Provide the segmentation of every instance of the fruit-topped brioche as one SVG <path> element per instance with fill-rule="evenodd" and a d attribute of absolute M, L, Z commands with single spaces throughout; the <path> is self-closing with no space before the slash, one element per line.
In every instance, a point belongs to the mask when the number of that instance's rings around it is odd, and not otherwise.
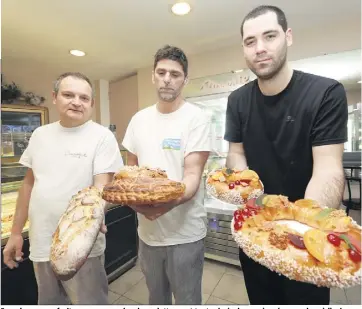
<path fill-rule="evenodd" d="M 103 190 L 102 196 L 105 201 L 115 204 L 128 205 L 149 205 L 157 203 L 167 203 L 182 197 L 185 191 L 185 185 L 182 183 L 168 179 L 166 172 L 158 168 L 153 168 L 133 166 L 126 166 L 114 176 L 113 181 L 105 186 Z"/>
<path fill-rule="evenodd" d="M 233 238 L 248 256 L 271 270 L 282 274 L 291 279 L 311 283 L 319 286 L 343 288 L 361 284 L 361 227 L 356 223 L 341 210 L 320 207 L 316 201 L 303 199 L 292 203 L 285 196 L 264 194 L 256 199 L 251 199 L 246 203 L 244 208 L 235 211 L 231 226 Z"/>
<path fill-rule="evenodd" d="M 247 169 L 245 170 L 240 170 L 227 168 L 223 168 L 212 171 L 208 174 L 206 184 L 207 191 L 216 198 L 228 203 L 239 205 L 245 203 L 248 199 L 257 197 L 263 193 L 263 185 L 260 180 L 258 175 L 255 171 Z"/>

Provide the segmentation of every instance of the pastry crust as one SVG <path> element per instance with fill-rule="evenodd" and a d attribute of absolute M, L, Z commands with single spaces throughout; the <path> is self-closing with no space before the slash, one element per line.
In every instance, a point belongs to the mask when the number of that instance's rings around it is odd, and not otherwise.
<path fill-rule="evenodd" d="M 361 254 L 361 227 L 341 210 L 324 208 L 319 205 L 314 201 L 304 199 L 291 203 L 285 196 L 267 195 L 259 198 L 257 202 L 259 209 L 254 206 L 249 210 L 236 211 L 231 226 L 233 238 L 248 256 L 271 270 L 282 274 L 291 279 L 311 283 L 319 286 L 344 288 L 353 286 L 361 283 L 361 261 L 352 260 L 350 253 L 351 248 Z M 331 242 L 328 238 L 332 234 L 337 238 L 340 244 Z M 234 223 L 240 221 L 243 211 L 246 218 L 241 218 L 241 223 Z M 298 238 L 297 245 L 291 238 Z M 296 226 L 301 223 L 302 228 Z"/>
<path fill-rule="evenodd" d="M 264 187 L 257 174 L 252 170 L 247 169 L 242 171 L 237 169 L 222 168 L 213 171 L 209 173 L 206 182 L 206 190 L 214 197 L 225 202 L 238 205 L 244 204 L 248 199 L 257 197 L 263 194 Z"/>
<path fill-rule="evenodd" d="M 157 203 L 167 203 L 182 197 L 185 191 L 185 184 L 168 179 L 165 171 L 158 169 L 152 169 L 144 167 L 130 167 L 128 166 L 114 176 L 114 180 L 109 184 L 104 187 L 102 196 L 105 201 L 112 203 L 117 203 L 125 205 L 151 205 Z"/>
<path fill-rule="evenodd" d="M 154 178 L 167 178 L 166 170 L 165 172 L 164 170 L 157 168 L 151 168 L 144 166 L 140 167 L 136 166 L 124 166 L 119 172 L 115 174 L 114 179 L 117 180 L 131 178 L 147 177 Z"/>
<path fill-rule="evenodd" d="M 70 201 L 67 209 L 60 219 L 56 230 L 53 235 L 51 247 L 50 259 L 50 263 L 55 273 L 59 279 L 65 281 L 70 279 L 74 276 L 84 263 L 89 255 L 100 231 L 104 218 L 104 211 L 105 203 L 102 199 L 101 191 L 95 187 L 88 187 L 75 194 Z"/>

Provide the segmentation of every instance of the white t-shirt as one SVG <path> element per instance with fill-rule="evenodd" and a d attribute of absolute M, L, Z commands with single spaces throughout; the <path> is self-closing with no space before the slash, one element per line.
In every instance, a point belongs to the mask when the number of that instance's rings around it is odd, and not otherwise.
<path fill-rule="evenodd" d="M 210 130 L 210 118 L 199 108 L 187 102 L 174 112 L 169 114 L 163 114 L 158 111 L 155 105 L 142 110 L 133 116 L 127 129 L 122 145 L 129 151 L 137 156 L 139 166 L 148 166 L 154 168 L 160 168 L 166 171 L 169 178 L 176 181 L 181 181 L 183 177 L 185 157 L 192 152 L 203 151 L 210 151 L 211 147 Z M 199 190 L 191 200 L 184 204 L 177 207 L 152 222 L 138 213 L 139 224 L 138 231 L 140 239 L 150 246 L 160 246 L 173 245 L 194 242 L 206 237 L 206 212 L 203 201 L 204 197 L 204 187 L 201 182 Z"/>
<path fill-rule="evenodd" d="M 106 128 L 90 120 L 81 126 L 73 128 L 65 128 L 58 122 L 42 126 L 36 129 L 32 135 L 27 148 L 20 159 L 22 165 L 32 168 L 35 180 L 29 204 L 29 218 L 30 260 L 37 262 L 49 261 L 52 235 L 56 229 L 59 219 L 66 209 L 72 196 L 82 189 L 93 184 L 93 176 L 99 174 L 117 172 L 122 168 L 123 164 L 118 144 L 112 132 Z M 100 233 L 89 257 L 103 255 L 105 247 L 105 235 Z"/>

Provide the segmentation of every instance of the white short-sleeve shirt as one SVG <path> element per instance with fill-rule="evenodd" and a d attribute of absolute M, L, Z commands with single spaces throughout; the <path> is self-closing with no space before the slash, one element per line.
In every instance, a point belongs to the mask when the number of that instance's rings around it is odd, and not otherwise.
<path fill-rule="evenodd" d="M 92 121 L 89 121 L 79 127 L 71 128 L 65 128 L 58 122 L 42 126 L 36 129 L 32 135 L 27 148 L 24 152 L 19 162 L 33 170 L 35 180 L 29 204 L 29 218 L 30 260 L 37 262 L 49 261 L 50 249 L 53 234 L 56 229 L 59 219 L 66 209 L 72 196 L 84 188 L 93 184 L 93 176 L 98 174 L 119 172 L 123 165 L 122 159 L 116 138 L 110 130 Z M 105 235 L 100 233 L 89 257 L 99 256 L 104 253 L 105 245 Z"/>
<path fill-rule="evenodd" d="M 160 168 L 166 171 L 169 178 L 180 182 L 183 178 L 185 156 L 193 152 L 204 151 L 211 151 L 210 124 L 210 118 L 199 108 L 186 101 L 178 110 L 169 114 L 161 114 L 154 105 L 136 113 L 131 120 L 127 129 L 122 145 L 129 151 L 137 156 L 139 166 L 147 166 L 155 168 Z M 203 201 L 204 197 L 204 187 L 201 181 L 200 188 L 194 197 L 186 203 L 177 207 L 152 222 L 138 213 L 139 224 L 138 231 L 140 239 L 150 246 L 163 246 L 194 242 L 206 237 L 206 212 Z"/>

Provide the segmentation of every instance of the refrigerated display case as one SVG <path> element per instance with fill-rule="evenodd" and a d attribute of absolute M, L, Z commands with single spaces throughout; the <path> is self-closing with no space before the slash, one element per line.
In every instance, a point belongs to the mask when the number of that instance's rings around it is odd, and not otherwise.
<path fill-rule="evenodd" d="M 26 168 L 19 163 L 19 159 L 26 148 L 33 131 L 37 128 L 48 123 L 48 109 L 45 107 L 39 107 L 23 105 L 11 105 L 1 104 L 1 140 L 2 144 L 1 161 L 1 209 L 2 229 L 1 233 L 3 246 L 6 242 L 10 234 L 10 230 L 15 209 L 18 191 L 26 172 Z M 28 221 L 24 229 L 24 237 L 27 237 Z"/>
<path fill-rule="evenodd" d="M 26 172 L 26 168 L 19 164 L 19 159 L 26 148 L 33 131 L 38 127 L 48 123 L 48 110 L 44 107 L 38 107 L 23 105 L 9 105 L 1 104 L 1 140 L 2 144 L 1 161 L 1 250 L 2 252 L 8 240 L 15 211 L 18 192 Z M 19 267 L 13 270 L 9 269 L 6 265 L 1 262 L 1 304 L 37 304 L 37 286 L 32 263 L 29 259 L 29 245 L 28 232 L 29 222 L 27 221 L 24 227 L 22 235 L 24 240 L 23 247 L 23 261 Z"/>
<path fill-rule="evenodd" d="M 203 184 L 205 193 L 204 200 L 204 205 L 207 211 L 208 228 L 205 243 L 205 257 L 227 263 L 239 266 L 239 250 L 236 242 L 232 239 L 230 226 L 234 211 L 237 209 L 237 205 L 233 205 L 217 200 L 206 191 L 205 183 L 207 174 L 215 169 L 225 166 L 228 147 L 228 142 L 224 141 L 226 111 L 229 92 L 225 93 L 198 97 L 187 98 L 187 101 L 203 109 L 211 118 L 211 133 L 212 149 L 203 174 Z"/>

